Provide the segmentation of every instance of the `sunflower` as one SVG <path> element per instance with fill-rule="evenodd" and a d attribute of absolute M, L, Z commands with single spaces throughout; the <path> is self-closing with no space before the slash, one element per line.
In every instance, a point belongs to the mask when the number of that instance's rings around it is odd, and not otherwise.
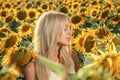
<path fill-rule="evenodd" d="M 10 1 L 6 1 L 3 6 L 4 8 L 11 9 L 12 11 L 13 6 L 13 4 L 12 6 Z"/>
<path fill-rule="evenodd" d="M 90 17 L 92 18 L 96 18 L 98 15 L 98 9 L 92 9 L 90 12 Z"/>
<path fill-rule="evenodd" d="M 33 7 L 33 5 L 32 1 L 27 3 L 26 2 L 25 7 L 27 9 L 29 9 Z M 39 6 L 40 6 L 40 5 L 39 4 Z"/>
<path fill-rule="evenodd" d="M 102 13 L 100 13 L 99 19 L 104 20 L 106 20 L 110 13 L 110 10 L 109 9 L 105 9 Z"/>
<path fill-rule="evenodd" d="M 67 3 L 73 2 L 70 0 L 62 0 L 62 4 Z"/>
<path fill-rule="evenodd" d="M 36 10 L 36 9 L 31 8 L 29 9 L 28 10 L 27 15 L 28 15 L 27 19 L 28 17 L 28 20 L 34 19 L 38 19 L 39 15 L 37 11 Z"/>
<path fill-rule="evenodd" d="M 41 1 L 37 0 L 35 3 L 37 6 L 38 8 L 41 4 Z"/>
<path fill-rule="evenodd" d="M 77 36 L 82 34 L 83 32 L 83 30 L 81 29 L 73 29 L 73 30 L 72 34 L 73 38 L 77 37 Z"/>
<path fill-rule="evenodd" d="M 49 2 L 49 5 L 51 9 L 49 10 L 55 10 L 56 8 L 56 4 L 53 4 L 57 2 L 53 0 Z"/>
<path fill-rule="evenodd" d="M 18 10 L 15 15 L 17 16 L 15 16 L 16 18 L 15 17 L 16 21 L 21 21 L 19 22 L 24 21 L 27 19 L 27 14 L 26 10 Z"/>
<path fill-rule="evenodd" d="M 85 21 L 81 16 L 76 14 L 76 15 L 71 16 L 70 18 L 73 28 L 73 29 L 77 29 L 80 25 L 84 24 L 84 20 Z"/>
<path fill-rule="evenodd" d="M 13 4 L 13 11 L 15 14 L 14 15 L 20 10 L 22 9 L 21 5 L 19 5 L 15 4 L 14 6 Z"/>
<path fill-rule="evenodd" d="M 31 59 L 31 55 L 29 50 L 26 48 L 16 48 L 18 49 L 14 49 L 10 55 L 10 66 L 12 64 L 16 64 L 16 65 L 21 67 L 22 66 L 26 65 Z"/>
<path fill-rule="evenodd" d="M 81 34 L 80 34 L 76 37 L 72 39 L 73 47 L 76 51 L 85 52 L 90 52 L 93 50 L 91 49 L 95 47 L 95 31 L 89 28 L 88 29 L 87 28 L 85 32 L 84 28 Z"/>
<path fill-rule="evenodd" d="M 102 66 L 100 66 L 100 63 L 96 62 L 95 62 L 91 64 L 88 64 L 84 66 L 79 70 L 77 74 L 80 79 L 81 80 L 110 80 L 111 74 L 111 72 L 108 72 L 104 70 Z"/>
<path fill-rule="evenodd" d="M 0 2 L 0 6 L 2 9 L 3 5 L 3 1 Z"/>
<path fill-rule="evenodd" d="M 86 31 L 85 35 L 84 38 L 85 36 L 83 43 L 83 47 L 84 45 L 85 52 L 91 52 L 92 48 L 94 48 L 95 44 L 95 31 L 93 29 L 87 28 Z"/>
<path fill-rule="evenodd" d="M 104 69 L 105 70 L 109 71 L 107 72 L 112 71 L 111 79 L 114 80 L 114 78 L 118 76 L 118 73 L 120 73 L 119 67 L 120 69 L 120 63 L 119 65 L 120 61 L 120 52 L 117 52 L 116 49 L 115 44 L 111 41 L 107 44 L 106 48 L 107 47 L 105 51 L 100 50 L 96 50 L 101 54 L 101 58 L 99 57 L 100 58 L 95 57 L 98 59 L 95 60 L 94 57 L 94 56 L 93 57 L 93 59 L 97 62 L 100 63 L 101 67 L 102 65 Z M 92 54 L 93 56 L 95 54 L 93 54 Z"/>
<path fill-rule="evenodd" d="M 4 23 L 6 26 L 14 20 L 14 17 L 11 15 L 7 16 L 4 20 Z"/>
<path fill-rule="evenodd" d="M 31 35 L 29 34 L 33 33 L 33 31 L 34 25 L 26 23 L 22 25 L 17 29 L 19 30 L 18 34 L 21 36 Z"/>
<path fill-rule="evenodd" d="M 120 39 L 117 38 L 117 36 L 115 36 L 112 41 L 114 42 L 115 46 L 120 45 Z"/>
<path fill-rule="evenodd" d="M 72 2 L 71 6 L 72 4 L 72 9 L 75 11 L 80 9 L 80 3 L 76 1 L 74 2 Z"/>
<path fill-rule="evenodd" d="M 118 5 L 117 8 L 117 14 L 120 14 L 120 7 Z"/>
<path fill-rule="evenodd" d="M 90 35 L 86 37 L 84 44 L 85 50 L 86 52 L 90 52 L 92 48 L 93 48 L 95 43 L 94 38 L 94 36 Z"/>
<path fill-rule="evenodd" d="M 94 0 L 92 1 L 91 1 L 90 5 L 93 6 L 97 6 L 98 4 L 98 0 Z"/>
<path fill-rule="evenodd" d="M 49 11 L 50 9 L 50 7 L 46 2 L 42 1 L 40 8 L 44 11 Z"/>
<path fill-rule="evenodd" d="M 120 21 L 120 15 L 116 14 L 118 15 L 116 15 L 110 19 L 111 23 L 114 24 L 118 24 Z"/>
<path fill-rule="evenodd" d="M 2 18 L 4 18 L 9 14 L 9 10 L 5 9 L 0 9 L 0 17 Z"/>
<path fill-rule="evenodd" d="M 102 8 L 106 9 L 113 10 L 114 6 L 112 3 L 113 2 L 109 2 Z"/>
<path fill-rule="evenodd" d="M 13 65 L 13 66 L 8 67 L 8 66 L 4 66 L 3 69 L 0 71 L 4 73 L 1 73 L 1 75 L 5 75 L 0 77 L 0 80 L 16 80 L 18 76 L 19 77 L 20 76 L 20 69 L 17 67 Z M 4 72 L 3 71 L 4 71 Z"/>
<path fill-rule="evenodd" d="M 16 46 L 17 46 L 17 45 L 20 41 L 21 40 L 18 34 L 14 33 L 12 34 L 11 34 L 2 40 L 1 43 L 3 45 L 0 45 L 0 48 L 4 50 L 12 48 Z"/>
<path fill-rule="evenodd" d="M 113 37 L 111 32 L 110 31 L 110 30 L 105 27 L 98 27 L 100 28 L 96 29 L 95 34 L 96 35 L 98 40 L 103 41 L 103 42 L 106 41 L 106 37 L 110 37 L 108 38 Z"/>
<path fill-rule="evenodd" d="M 30 52 L 32 58 L 35 59 L 38 57 L 37 53 L 35 53 L 32 49 Z"/>
<path fill-rule="evenodd" d="M 18 5 L 22 5 L 24 1 L 18 0 L 17 0 L 15 4 Z"/>
<path fill-rule="evenodd" d="M 111 1 L 118 3 L 116 4 L 120 4 L 120 1 L 118 0 L 113 0 Z"/>
<path fill-rule="evenodd" d="M 120 78 L 117 77 L 119 73 L 119 77 L 120 76 L 119 72 L 120 73 L 119 67 L 120 69 L 120 64 L 119 66 L 120 60 L 120 53 L 117 53 L 117 55 L 113 54 L 115 55 L 109 57 L 109 59 L 108 57 L 106 61 L 106 59 L 102 61 L 104 63 L 100 64 L 106 69 L 110 71 L 113 71 L 112 75 L 111 79 L 112 77 L 112 80 L 113 80 L 116 76 L 119 80 Z M 107 64 L 108 62 L 108 66 Z"/>
<path fill-rule="evenodd" d="M 66 15 L 69 11 L 69 10 L 67 6 L 61 6 L 63 7 L 59 8 L 59 12 L 65 13 Z"/>
<path fill-rule="evenodd" d="M 78 35 L 78 36 L 72 39 L 72 45 L 74 46 L 72 46 L 75 51 L 80 52 L 85 52 L 85 49 L 83 44 L 84 38 L 85 35 Z"/>
<path fill-rule="evenodd" d="M 79 11 L 81 15 L 82 14 L 86 14 L 87 15 L 89 10 L 87 10 L 89 9 L 85 7 L 81 7 Z"/>
<path fill-rule="evenodd" d="M 0 38 L 3 38 L 7 36 L 8 32 L 8 29 L 7 31 L 4 27 L 4 30 L 3 28 L 1 29 L 0 30 Z"/>
<path fill-rule="evenodd" d="M 13 33 L 13 31 L 5 27 L 1 27 L 3 28 L 0 28 L 0 38 L 4 38 L 8 36 L 9 34 Z"/>

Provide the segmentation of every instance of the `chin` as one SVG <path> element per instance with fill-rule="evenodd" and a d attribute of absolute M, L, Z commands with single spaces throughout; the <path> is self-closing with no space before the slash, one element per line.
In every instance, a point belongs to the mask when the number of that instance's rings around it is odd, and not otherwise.
<path fill-rule="evenodd" d="M 61 46 L 70 46 L 70 43 L 57 43 Z"/>
<path fill-rule="evenodd" d="M 70 44 L 62 44 L 65 46 L 70 46 Z"/>

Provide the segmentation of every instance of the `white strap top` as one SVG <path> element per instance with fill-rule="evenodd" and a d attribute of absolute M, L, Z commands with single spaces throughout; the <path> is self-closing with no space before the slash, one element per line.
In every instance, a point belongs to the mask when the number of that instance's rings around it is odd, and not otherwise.
<path fill-rule="evenodd" d="M 52 71 L 50 71 L 50 76 L 49 80 L 61 80 L 59 76 L 57 74 Z"/>

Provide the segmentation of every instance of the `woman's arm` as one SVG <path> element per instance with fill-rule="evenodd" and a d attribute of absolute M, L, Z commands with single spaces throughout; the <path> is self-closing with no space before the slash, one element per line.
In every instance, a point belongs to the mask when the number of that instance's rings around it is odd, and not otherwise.
<path fill-rule="evenodd" d="M 80 67 L 79 60 L 77 54 L 73 51 L 72 50 L 71 56 L 74 62 L 75 66 L 75 71 L 77 72 L 78 71 Z"/>
<path fill-rule="evenodd" d="M 23 73 L 25 80 L 36 80 L 35 77 L 35 71 L 34 62 L 32 61 L 30 62 L 26 65 L 23 67 Z"/>

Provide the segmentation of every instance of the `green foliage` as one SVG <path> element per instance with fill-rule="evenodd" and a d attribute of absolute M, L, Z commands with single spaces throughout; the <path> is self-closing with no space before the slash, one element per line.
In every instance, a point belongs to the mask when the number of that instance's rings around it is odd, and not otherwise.
<path fill-rule="evenodd" d="M 64 66 L 58 63 L 56 63 L 41 56 L 39 56 L 39 60 L 46 66 L 51 70 L 60 76 L 61 80 L 65 79 L 64 78 L 65 72 L 65 68 L 63 67 Z"/>

